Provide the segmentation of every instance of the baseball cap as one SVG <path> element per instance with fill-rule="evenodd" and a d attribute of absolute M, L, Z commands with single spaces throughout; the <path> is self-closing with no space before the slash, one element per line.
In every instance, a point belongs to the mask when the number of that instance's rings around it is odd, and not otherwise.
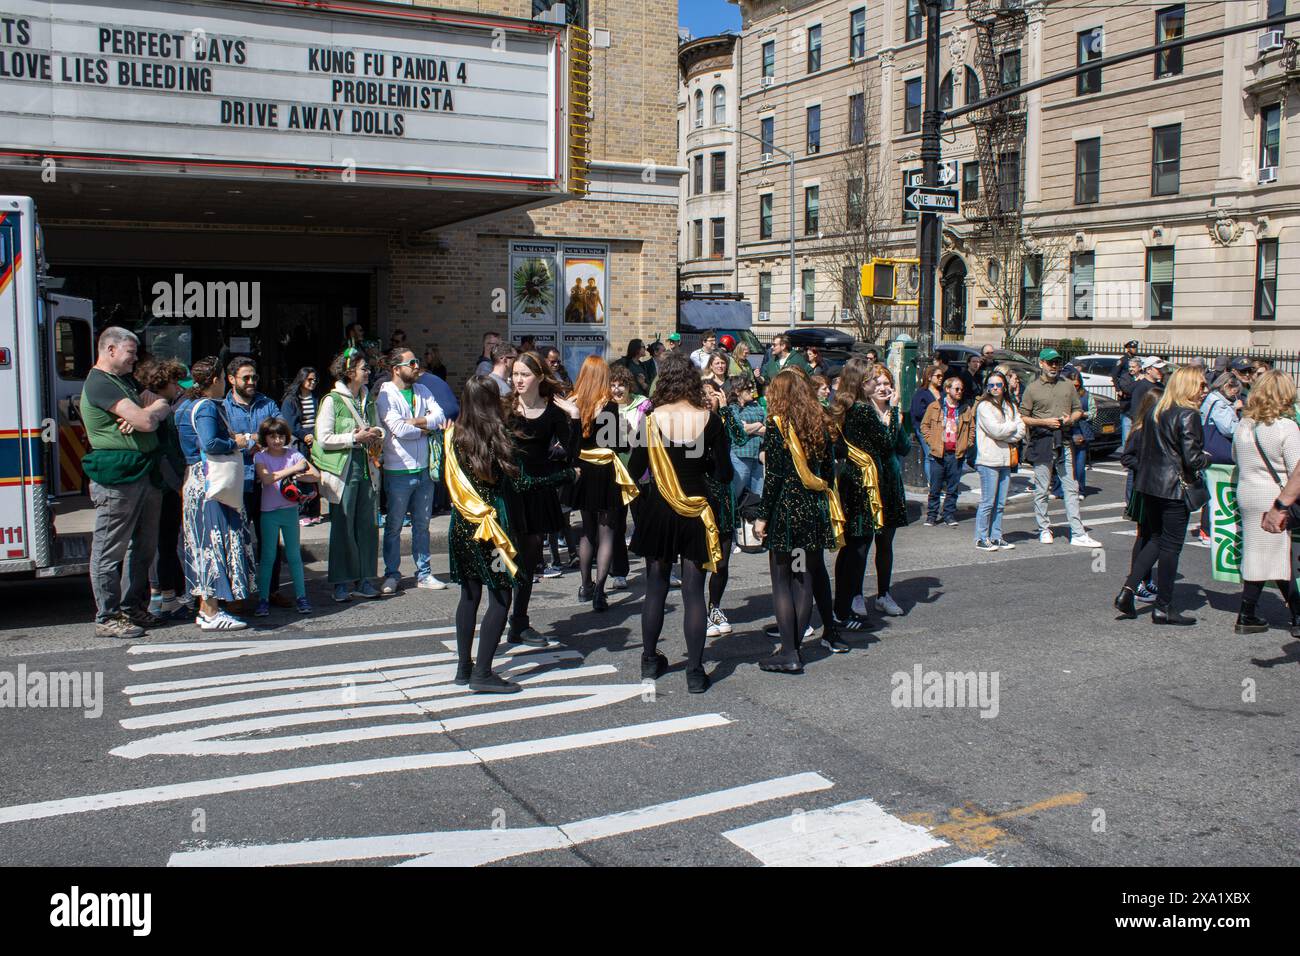
<path fill-rule="evenodd" d="M 1042 349 L 1039 354 L 1038 358 L 1042 361 L 1052 362 L 1053 361 L 1060 361 L 1062 357 L 1058 351 L 1053 348 L 1048 347 Z"/>
<path fill-rule="evenodd" d="M 667 338 L 668 341 L 677 342 L 681 342 L 681 334 L 675 332 L 668 335 Z"/>
<path fill-rule="evenodd" d="M 1239 357 L 1234 359 L 1229 363 L 1228 368 L 1237 371 L 1246 371 L 1254 368 L 1253 363 L 1249 360 L 1243 357 Z"/>
<path fill-rule="evenodd" d="M 1158 368 L 1164 368 L 1168 363 L 1156 356 L 1148 356 L 1142 360 L 1141 368 L 1145 370 L 1153 367 Z"/>

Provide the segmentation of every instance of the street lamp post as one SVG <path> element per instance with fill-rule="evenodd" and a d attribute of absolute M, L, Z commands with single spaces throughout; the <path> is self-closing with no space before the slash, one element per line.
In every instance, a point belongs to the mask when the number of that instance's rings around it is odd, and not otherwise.
<path fill-rule="evenodd" d="M 772 143 L 768 143 L 755 134 L 729 127 L 720 127 L 724 131 L 737 133 L 757 141 L 766 148 L 778 153 L 786 158 L 789 174 L 790 240 L 789 322 L 791 328 L 796 328 L 796 245 L 795 208 L 794 204 L 795 176 L 794 157 L 791 153 Z"/>
<path fill-rule="evenodd" d="M 937 187 L 941 152 L 940 131 L 943 115 L 938 106 L 940 20 L 941 0 L 925 0 L 927 25 L 925 55 L 924 106 L 922 117 L 921 156 L 923 168 L 923 184 L 928 187 Z M 920 285 L 918 299 L 918 337 L 919 355 L 928 357 L 934 351 L 935 282 L 939 240 L 938 216 L 931 212 L 921 212 L 918 232 Z"/>

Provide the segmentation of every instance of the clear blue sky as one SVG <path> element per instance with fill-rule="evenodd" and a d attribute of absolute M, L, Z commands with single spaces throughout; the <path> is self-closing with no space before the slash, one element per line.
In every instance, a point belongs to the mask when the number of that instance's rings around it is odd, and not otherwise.
<path fill-rule="evenodd" d="M 679 25 L 688 28 L 695 38 L 715 34 L 727 29 L 739 32 L 741 27 L 741 17 L 739 7 L 724 0 L 679 0 Z"/>

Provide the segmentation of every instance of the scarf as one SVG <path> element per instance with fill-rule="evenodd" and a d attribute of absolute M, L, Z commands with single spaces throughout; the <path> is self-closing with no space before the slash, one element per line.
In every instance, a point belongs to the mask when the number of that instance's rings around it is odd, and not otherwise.
<path fill-rule="evenodd" d="M 596 447 L 590 449 L 582 450 L 579 455 L 580 460 L 599 465 L 613 465 L 616 483 L 620 488 L 624 506 L 630 505 L 639 495 L 639 489 L 623 463 L 612 449 Z"/>
<path fill-rule="evenodd" d="M 720 535 L 714 514 L 706 498 L 702 496 L 686 496 L 683 492 L 675 470 L 665 448 L 656 422 L 651 413 L 647 418 L 647 446 L 652 476 L 660 495 L 675 513 L 683 517 L 700 519 L 704 524 L 710 561 L 704 564 L 704 569 L 715 573 L 722 556 Z"/>
<path fill-rule="evenodd" d="M 797 435 L 779 416 L 773 418 L 789 451 L 797 473 L 804 488 L 810 491 L 826 493 L 830 518 L 837 549 L 843 546 L 846 521 L 838 495 L 833 486 L 811 472 L 804 451 Z"/>
<path fill-rule="evenodd" d="M 449 424 L 444 431 L 444 476 L 451 502 L 462 519 L 478 527 L 473 540 L 491 544 L 502 559 L 512 577 L 517 576 L 519 570 L 513 559 L 516 554 L 515 547 L 497 519 L 495 509 L 480 497 L 459 463 L 454 444 L 454 424 Z"/>

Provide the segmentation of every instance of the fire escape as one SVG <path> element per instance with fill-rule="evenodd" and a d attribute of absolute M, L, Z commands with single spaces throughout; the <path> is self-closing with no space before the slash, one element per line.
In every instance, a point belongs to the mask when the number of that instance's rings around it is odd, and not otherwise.
<path fill-rule="evenodd" d="M 973 239 L 987 238 L 991 232 L 1019 220 L 1023 199 L 1021 171 L 1026 130 L 1024 97 L 1013 96 L 970 114 L 969 119 L 975 129 L 981 184 L 978 200 L 963 207 L 963 215 L 972 223 Z M 968 0 L 966 15 L 976 28 L 976 69 L 983 87 L 982 98 L 995 95 L 1020 85 L 1020 62 L 1028 20 L 1021 0 Z"/>

